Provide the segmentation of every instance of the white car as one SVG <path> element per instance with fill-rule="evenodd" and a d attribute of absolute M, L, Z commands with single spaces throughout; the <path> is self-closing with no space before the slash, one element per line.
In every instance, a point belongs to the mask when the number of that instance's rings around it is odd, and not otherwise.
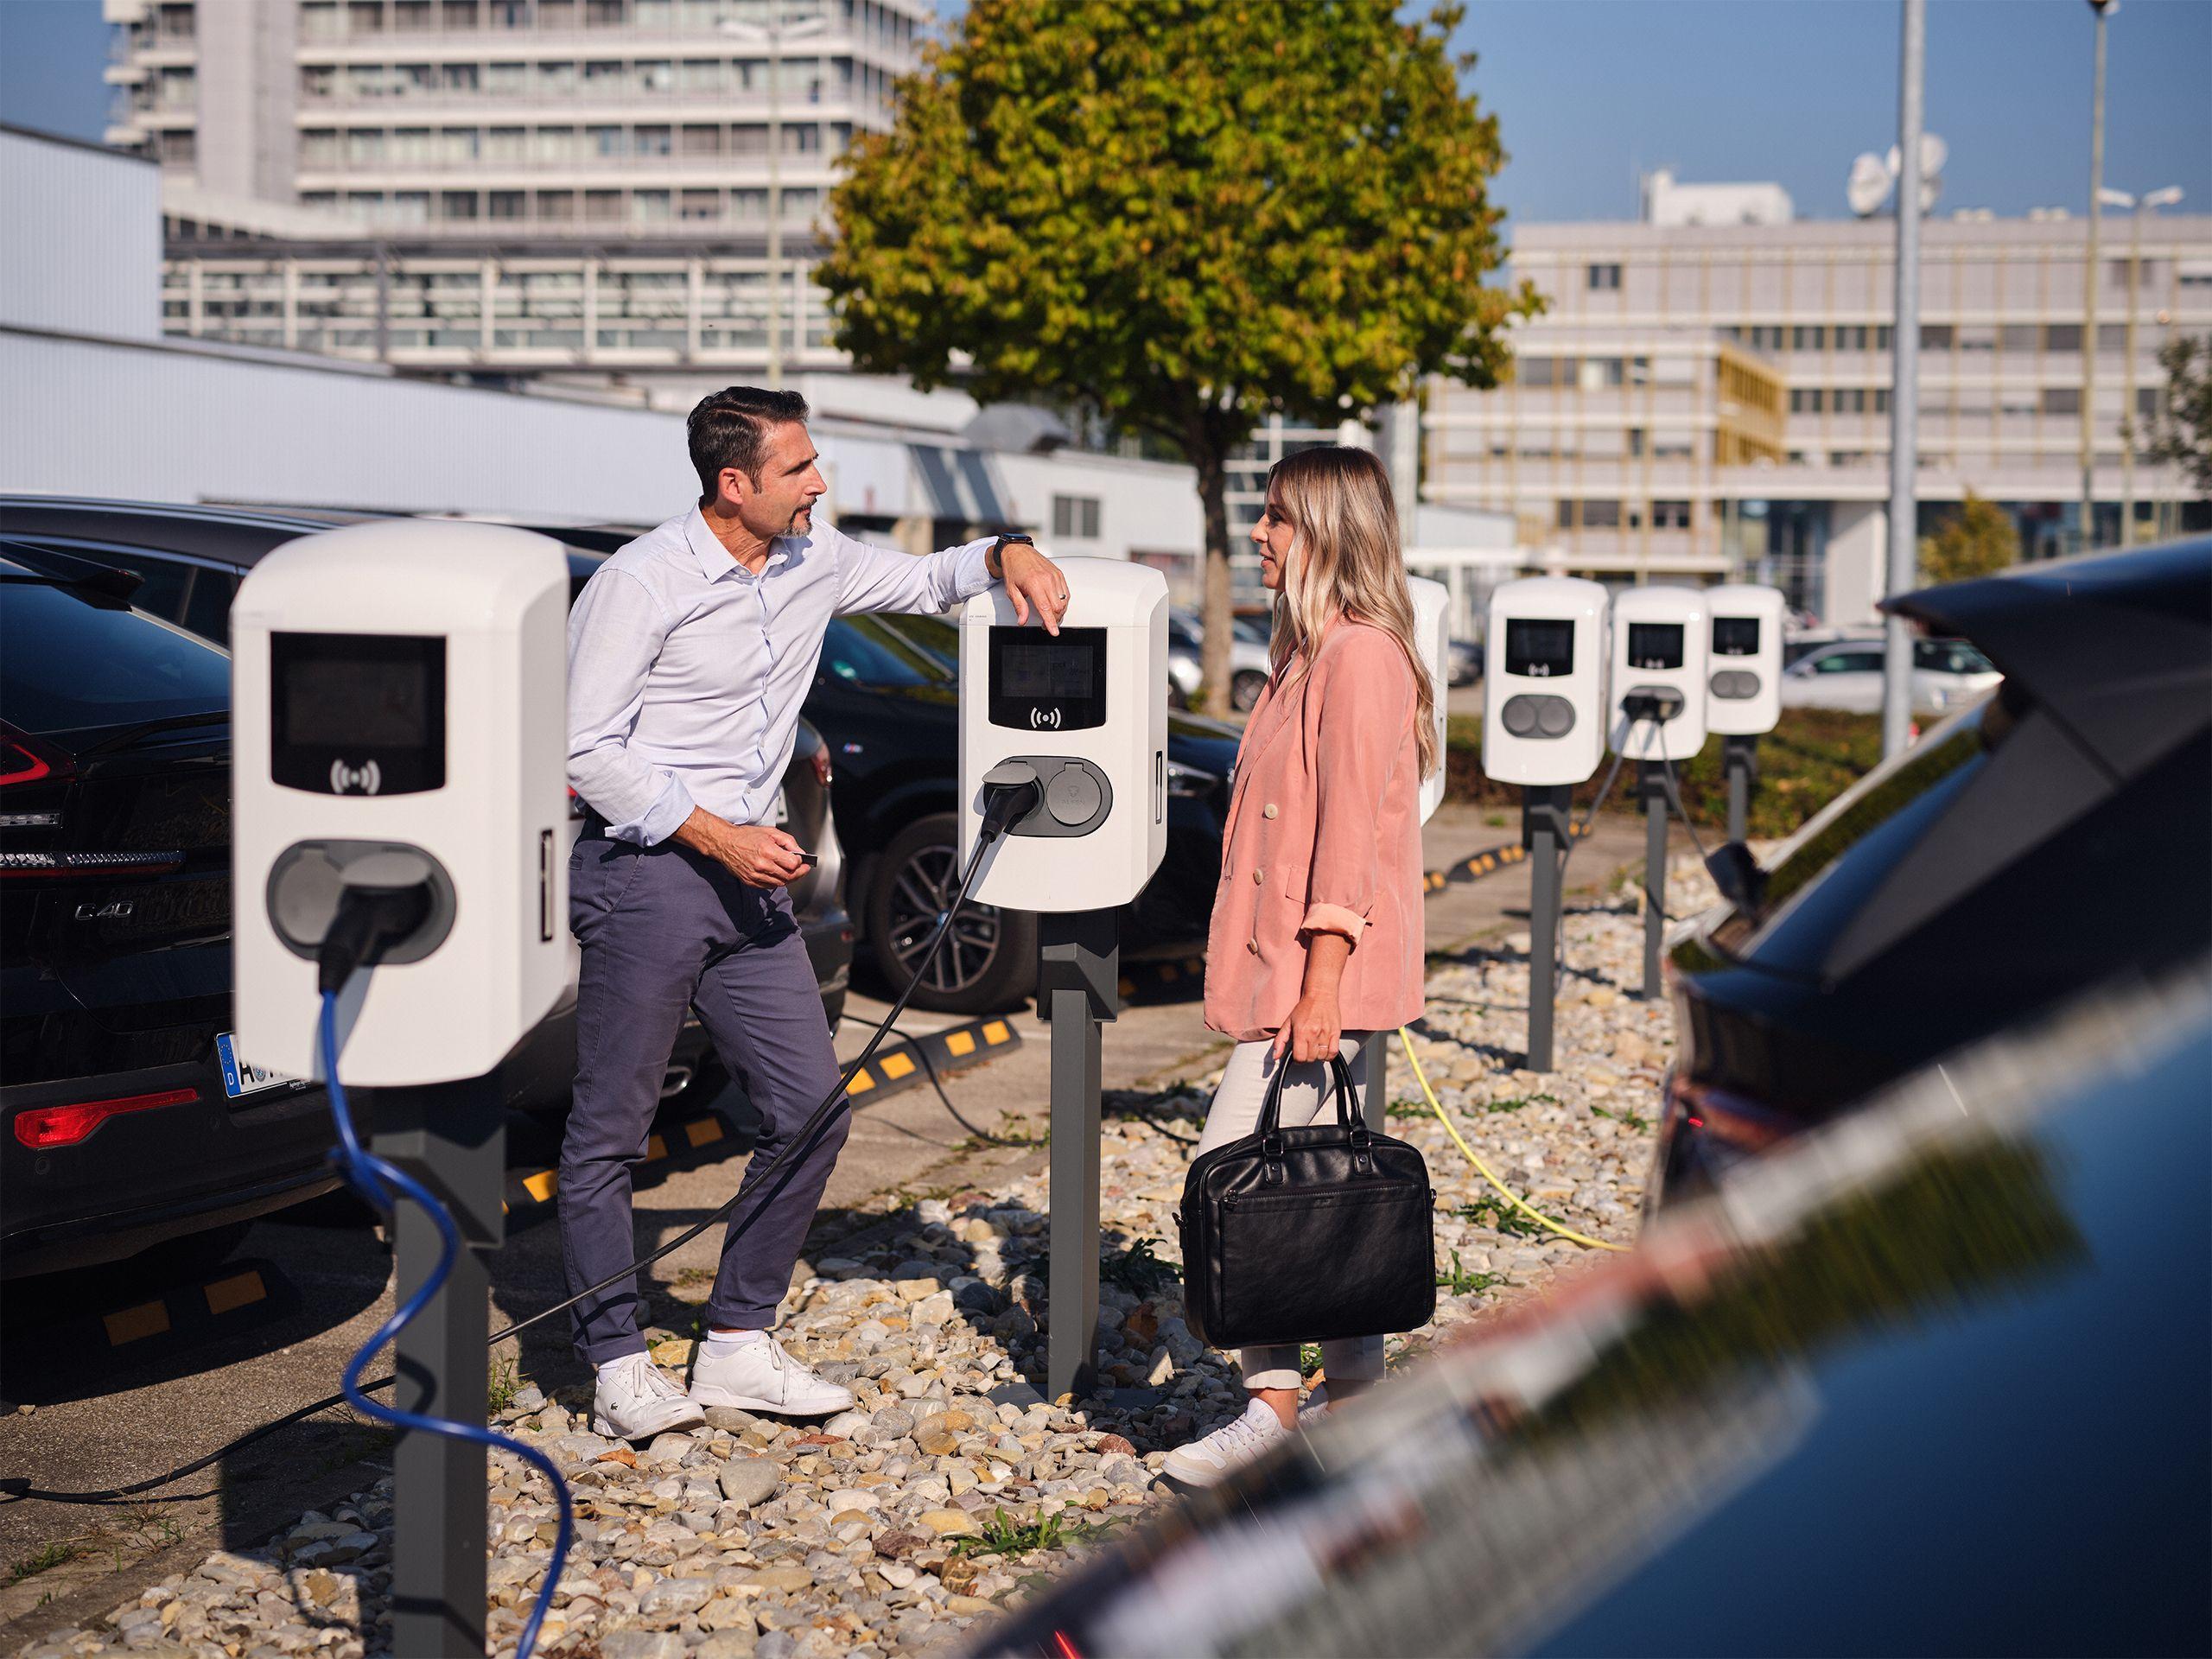
<path fill-rule="evenodd" d="M 1256 619 L 1238 619 L 1232 624 L 1230 706 L 1238 712 L 1247 712 L 1255 705 L 1272 671 L 1267 643 L 1266 623 Z M 1169 677 L 1171 695 L 1179 706 L 1186 707 L 1200 683 L 1204 629 L 1202 619 L 1193 612 L 1171 609 L 1168 623 Z"/>
<path fill-rule="evenodd" d="M 1779 690 L 1783 707 L 1831 709 L 1865 714 L 1878 714 L 1882 709 L 1885 645 L 1880 636 L 1835 639 L 1807 652 L 1783 671 Z M 1960 639 L 1922 639 L 1914 640 L 1910 704 L 1916 715 L 1944 715 L 1975 701 L 2003 677 L 1977 647 Z"/>

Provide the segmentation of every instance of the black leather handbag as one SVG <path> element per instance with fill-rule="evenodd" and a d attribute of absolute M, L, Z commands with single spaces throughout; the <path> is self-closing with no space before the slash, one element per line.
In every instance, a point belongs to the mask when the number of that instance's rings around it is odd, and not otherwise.
<path fill-rule="evenodd" d="M 1255 1133 L 1205 1154 L 1190 1168 L 1179 1214 L 1187 1325 L 1214 1347 L 1311 1342 L 1408 1332 L 1427 1323 L 1434 1308 L 1433 1198 L 1422 1155 L 1409 1144 L 1370 1131 L 1361 1115 L 1349 1070 L 1340 1055 L 1332 1059 L 1336 1119 L 1287 1129 L 1279 1127 L 1280 1097 L 1289 1064 L 1276 1066 Z"/>

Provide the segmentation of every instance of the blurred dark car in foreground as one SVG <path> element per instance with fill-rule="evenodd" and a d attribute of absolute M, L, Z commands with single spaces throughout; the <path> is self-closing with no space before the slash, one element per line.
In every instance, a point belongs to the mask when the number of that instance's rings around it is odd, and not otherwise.
<path fill-rule="evenodd" d="M 331 1190 L 331 1123 L 321 1089 L 257 1071 L 231 1038 L 230 662 L 226 652 L 130 605 L 137 583 L 125 570 L 0 539 L 0 1276 L 9 1279 L 119 1260 L 157 1246 L 178 1275 L 222 1259 L 254 1217 Z"/>
<path fill-rule="evenodd" d="M 1713 1194 L 1656 1219 L 1632 1255 L 1599 1267 L 1476 1339 L 1445 1349 L 1250 1469 L 1122 1541 L 976 1642 L 986 1655 L 1138 1656 L 2204 1654 L 2212 1640 L 2212 984 L 2201 961 L 2163 985 L 2116 989 L 1916 1075 L 1868 1109 L 1726 1174 Z"/>
<path fill-rule="evenodd" d="M 1700 919 L 1669 954 L 1680 1048 L 1664 1103 L 1649 1204 L 1663 1205 L 1704 1187 L 1726 1163 L 1818 1123 L 1942 1054 L 2024 1020 L 2124 971 L 2158 972 L 2212 947 L 2212 538 L 2024 567 L 2005 575 L 1907 594 L 1893 607 L 1937 632 L 1970 639 L 2005 675 L 1995 694 L 1861 779 L 1758 867 L 1741 847 L 1723 848 L 1711 861 L 1728 902 Z"/>
<path fill-rule="evenodd" d="M 243 508 L 19 496 L 0 498 L 0 532 L 54 556 L 82 558 L 129 570 L 141 579 L 130 601 L 145 613 L 219 645 L 228 643 L 228 608 L 239 581 L 271 550 L 299 537 L 377 515 L 346 511 Z M 842 855 L 832 825 L 830 756 L 820 735 L 803 721 L 779 803 L 779 822 L 822 861 L 791 888 L 793 906 L 807 943 L 825 1014 L 833 1029 L 842 1014 L 852 952 L 852 925 L 842 905 Z M 541 1027 L 502 1069 L 509 1103 L 532 1110 L 564 1110 L 574 1077 L 573 1003 Z M 710 1103 L 729 1081 L 696 1017 L 687 1016 L 663 1083 L 664 1099 L 688 1093 Z M 598 550 L 567 543 L 572 601 L 604 558 Z"/>

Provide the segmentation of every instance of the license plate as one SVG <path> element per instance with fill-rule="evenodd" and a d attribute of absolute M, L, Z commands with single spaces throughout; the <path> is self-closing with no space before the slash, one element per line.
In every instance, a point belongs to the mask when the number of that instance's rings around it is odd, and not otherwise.
<path fill-rule="evenodd" d="M 270 1089 L 290 1086 L 304 1080 L 254 1065 L 243 1059 L 237 1054 L 234 1033 L 219 1033 L 215 1043 L 227 1096 L 232 1099 Z"/>

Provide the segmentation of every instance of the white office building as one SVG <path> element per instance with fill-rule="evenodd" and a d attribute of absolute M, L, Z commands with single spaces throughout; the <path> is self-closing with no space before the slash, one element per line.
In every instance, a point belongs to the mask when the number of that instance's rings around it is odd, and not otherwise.
<path fill-rule="evenodd" d="M 1516 378 L 1489 393 L 1438 380 L 1428 390 L 1422 491 L 1429 501 L 1510 512 L 1542 567 L 1620 582 L 1747 577 L 1781 584 L 1796 603 L 1834 623 L 1865 621 L 1883 594 L 1889 471 L 1895 225 L 1888 219 L 1796 222 L 1778 186 L 1681 186 L 1663 174 L 1647 181 L 1643 222 L 1524 225 L 1514 230 L 1510 274 L 1542 289 L 1548 310 L 1515 332 Z M 2095 336 L 2085 338 L 2085 222 L 2054 210 L 2009 220 L 1972 213 L 1928 220 L 1923 239 L 1917 483 L 1923 532 L 1970 491 L 2003 505 L 2018 521 L 2027 556 L 2047 556 L 2079 545 L 2083 404 L 2093 373 L 2094 545 L 2139 540 L 2199 520 L 2179 473 L 2140 463 L 2122 428 L 2141 433 L 2165 396 L 2157 350 L 2173 334 L 2212 334 L 2212 215 L 2106 213 L 2100 245 Z"/>

